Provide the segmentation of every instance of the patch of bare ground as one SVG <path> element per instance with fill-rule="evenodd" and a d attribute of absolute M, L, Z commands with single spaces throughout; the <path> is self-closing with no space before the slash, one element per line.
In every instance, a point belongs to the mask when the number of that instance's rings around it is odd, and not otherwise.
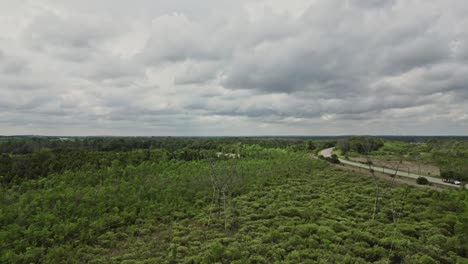
<path fill-rule="evenodd" d="M 405 172 L 409 172 L 415 174 L 431 176 L 436 176 L 436 177 L 440 176 L 440 169 L 436 166 L 428 164 L 421 164 L 412 162 L 404 161 L 398 166 L 398 161 L 388 161 L 375 159 L 371 159 L 373 164 L 378 167 L 383 167 L 393 169 L 399 168 L 399 171 Z M 349 160 L 357 162 L 366 163 L 366 158 L 358 157 L 349 157 Z"/>

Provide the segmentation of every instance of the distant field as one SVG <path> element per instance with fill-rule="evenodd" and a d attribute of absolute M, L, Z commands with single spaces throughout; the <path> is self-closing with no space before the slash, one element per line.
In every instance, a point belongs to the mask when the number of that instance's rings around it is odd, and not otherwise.
<path fill-rule="evenodd" d="M 384 160 L 379 159 L 379 157 L 372 156 L 371 160 L 372 160 L 373 164 L 379 167 L 394 169 L 398 169 L 399 171 L 412 173 L 422 175 L 440 177 L 440 170 L 438 166 L 428 164 L 424 164 L 415 162 L 403 161 L 400 163 L 399 161 L 395 160 L 388 159 Z M 367 163 L 367 159 L 363 157 L 354 157 L 350 156 L 349 160 L 363 163 Z"/>
<path fill-rule="evenodd" d="M 369 157 L 375 165 L 394 169 L 398 167 L 400 170 L 423 175 L 447 178 L 456 178 L 462 180 L 468 180 L 468 139 L 457 138 L 455 139 L 432 139 L 422 142 L 399 141 L 393 140 L 381 140 L 381 146 L 370 151 L 364 151 L 360 144 L 359 139 L 354 143 L 350 144 L 356 144 L 358 148 L 352 149 L 351 147 L 345 154 L 340 149 L 336 149 L 336 153 L 348 158 L 350 160 L 365 163 Z M 352 138 L 349 142 L 353 142 Z"/>

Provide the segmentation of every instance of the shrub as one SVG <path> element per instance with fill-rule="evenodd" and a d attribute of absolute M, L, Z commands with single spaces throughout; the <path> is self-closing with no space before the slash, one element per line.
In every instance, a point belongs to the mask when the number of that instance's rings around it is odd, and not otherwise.
<path fill-rule="evenodd" d="M 334 164 L 339 164 L 340 162 L 337 155 L 336 154 L 332 154 L 331 159 L 330 157 L 330 162 Z"/>
<path fill-rule="evenodd" d="M 208 252 L 207 253 L 206 260 L 209 262 L 213 262 L 220 261 L 225 253 L 225 249 L 221 243 L 217 242 L 213 242 Z"/>
<path fill-rule="evenodd" d="M 430 182 L 426 179 L 428 178 L 422 177 L 418 177 L 416 181 L 418 183 L 416 184 L 425 185 L 429 183 Z"/>

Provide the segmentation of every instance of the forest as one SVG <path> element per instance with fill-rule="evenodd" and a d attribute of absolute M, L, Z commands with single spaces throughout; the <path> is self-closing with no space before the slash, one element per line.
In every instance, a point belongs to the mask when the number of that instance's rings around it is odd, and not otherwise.
<path fill-rule="evenodd" d="M 315 138 L 298 137 L 294 138 L 100 138 L 11 137 L 0 139 L 0 263 L 468 263 L 468 190 L 437 190 L 394 183 L 354 172 L 341 170 L 316 156 L 319 150 L 341 144 L 339 140 L 353 140 L 348 153 L 359 152 L 357 145 L 361 139 Z M 466 139 L 423 139 L 420 152 L 428 161 L 455 162 L 466 153 Z M 372 139 L 372 155 L 385 151 L 385 155 L 393 155 L 392 147 L 408 153 L 411 140 Z"/>

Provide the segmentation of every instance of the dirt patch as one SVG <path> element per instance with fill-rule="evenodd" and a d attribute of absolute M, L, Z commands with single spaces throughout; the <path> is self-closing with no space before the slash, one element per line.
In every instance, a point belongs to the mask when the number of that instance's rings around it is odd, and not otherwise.
<path fill-rule="evenodd" d="M 379 167 L 383 167 L 392 169 L 396 169 L 398 166 L 398 170 L 404 172 L 409 172 L 414 174 L 432 176 L 436 177 L 440 176 L 440 170 L 437 166 L 426 164 L 422 164 L 411 162 L 403 161 L 400 165 L 398 161 L 387 161 L 375 159 L 371 159 L 373 164 Z M 357 162 L 366 163 L 367 159 L 362 157 L 349 157 L 349 160 Z"/>

